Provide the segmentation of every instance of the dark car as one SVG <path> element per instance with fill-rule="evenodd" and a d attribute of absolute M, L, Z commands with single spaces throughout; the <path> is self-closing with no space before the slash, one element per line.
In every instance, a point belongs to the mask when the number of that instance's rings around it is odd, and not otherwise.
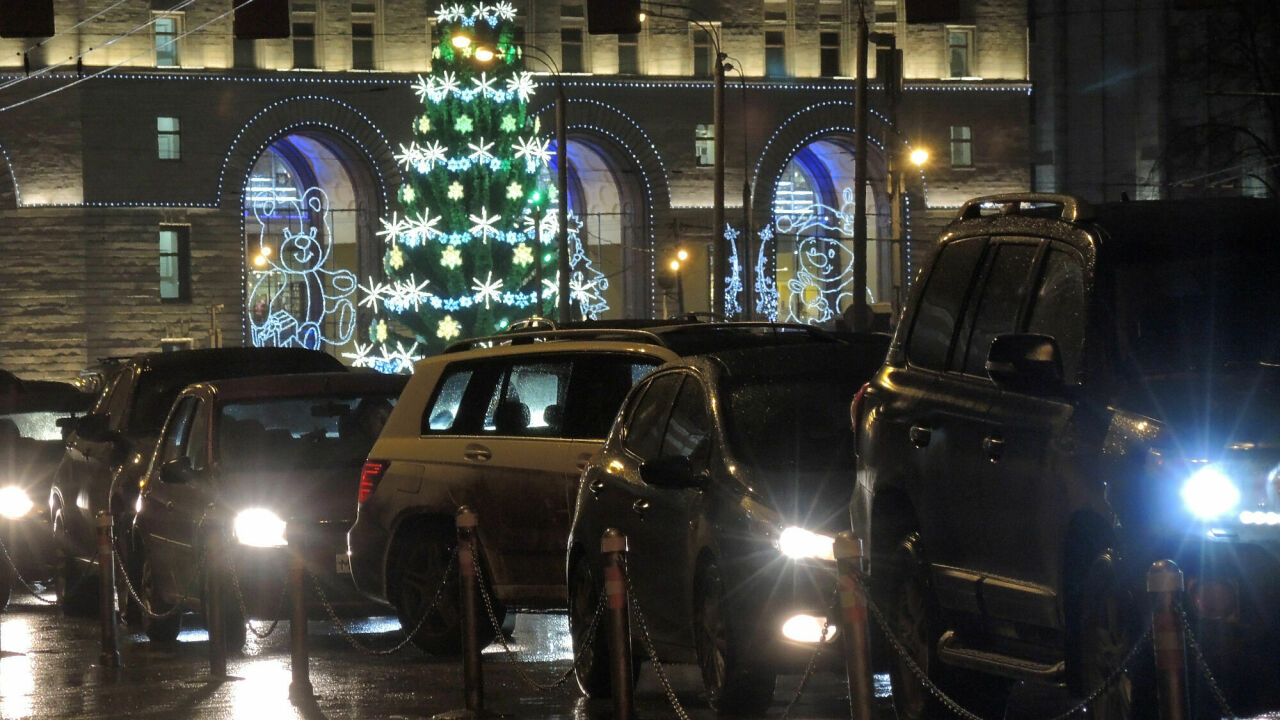
<path fill-rule="evenodd" d="M 284 602 L 289 550 L 304 553 L 309 574 L 318 581 L 328 603 L 338 614 L 367 615 L 381 608 L 354 591 L 346 548 L 346 533 L 353 521 L 362 465 L 408 378 L 370 373 L 318 373 L 221 380 L 189 386 L 175 401 L 142 484 L 134 530 L 138 542 L 139 592 L 151 612 L 142 612 L 143 628 L 153 641 L 172 641 L 179 632 L 183 609 L 203 612 L 208 543 L 224 539 L 230 548 L 229 565 L 236 581 L 222 583 L 227 594 L 222 603 L 228 646 L 238 649 L 245 641 L 245 622 L 251 618 L 279 619 L 288 615 Z M 210 538 L 205 530 L 218 527 L 224 538 Z"/>
<path fill-rule="evenodd" d="M 165 417 L 178 393 L 190 383 L 240 376 L 345 370 L 335 357 L 316 351 L 293 348 L 239 348 L 195 349 L 135 356 L 116 369 L 114 377 L 89 414 L 75 423 L 48 496 L 51 526 L 56 548 L 55 589 L 65 611 L 90 610 L 97 583 L 87 581 L 86 574 L 96 564 L 95 519 L 98 512 L 110 512 L 117 526 L 123 526 L 134 508 L 140 475 L 145 471 Z M 127 558 L 128 545 L 125 533 L 117 532 L 123 555 Z"/>
<path fill-rule="evenodd" d="M 25 380 L 7 386 L 0 393 L 0 532 L 5 558 L 0 558 L 0 609 L 6 605 L 15 582 L 46 583 L 52 576 L 53 550 L 48 515 L 41 504 L 48 495 L 54 472 L 64 453 L 64 427 L 68 420 L 86 412 L 93 402 L 94 396 L 79 391 L 69 383 Z"/>
<path fill-rule="evenodd" d="M 592 623 L 603 583 L 599 549 L 604 529 L 615 528 L 627 535 L 629 583 L 662 661 L 698 661 L 712 706 L 722 711 L 763 710 L 772 698 L 778 672 L 801 672 L 823 634 L 835 589 L 833 535 L 847 527 L 848 483 L 855 462 L 846 414 L 853 395 L 882 363 L 890 336 L 869 333 L 794 346 L 721 351 L 667 364 L 641 381 L 628 396 L 606 442 L 581 475 L 567 558 L 571 627 L 576 648 Z M 609 692 L 604 632 L 598 633 L 595 646 L 580 652 L 576 670 L 583 690 L 594 697 Z M 632 646 L 643 656 L 643 638 L 638 636 Z"/>
<path fill-rule="evenodd" d="M 353 575 L 359 588 L 377 600 L 394 605 L 403 626 L 416 629 L 413 641 L 427 652 L 448 653 L 460 649 L 461 637 L 456 585 L 444 576 L 456 540 L 455 513 L 464 503 L 478 514 L 482 556 L 499 608 L 563 609 L 566 605 L 563 563 L 578 475 L 607 434 L 623 398 L 638 379 L 664 362 L 716 349 L 826 341 L 827 334 L 805 325 L 757 323 L 708 323 L 686 320 L 585 323 L 568 328 L 507 333 L 455 343 L 442 354 L 420 361 L 396 409 L 370 455 L 358 497 L 359 511 L 349 536 Z M 437 611 L 423 618 L 438 591 L 445 593 Z"/>
<path fill-rule="evenodd" d="M 1085 697 L 1113 673 L 1150 624 L 1144 580 L 1154 560 L 1172 558 L 1185 574 L 1188 627 L 1234 711 L 1247 715 L 1280 705 L 1280 505 L 1267 488 L 1280 470 L 1280 288 L 1280 205 L 1249 199 L 1118 203 L 1092 207 L 1071 196 L 1008 195 L 966 202 L 913 290 L 884 366 L 853 405 L 860 459 L 851 517 L 854 531 L 870 541 L 873 596 L 927 675 L 959 698 L 977 701 L 975 687 L 996 699 L 1011 680 L 1066 683 L 1077 697 Z M 1090 709 L 1099 718 L 1129 717 L 1155 708 L 1150 650 L 1141 652 Z M 917 718 L 943 711 L 896 654 L 890 666 L 899 717 Z M 1197 713 L 1215 712 L 1199 664 L 1189 668 Z"/>

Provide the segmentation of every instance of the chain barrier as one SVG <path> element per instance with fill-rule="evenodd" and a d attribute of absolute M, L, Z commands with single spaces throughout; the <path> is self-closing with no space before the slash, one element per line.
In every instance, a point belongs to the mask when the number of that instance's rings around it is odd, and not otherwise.
<path fill-rule="evenodd" d="M 838 586 L 834 592 L 830 611 L 824 618 L 820 633 L 820 639 L 813 652 L 797 686 L 793 697 L 786 707 L 780 720 L 789 720 L 790 714 L 795 705 L 799 702 L 813 673 L 815 672 L 818 660 L 822 652 L 828 647 L 827 632 L 830 626 L 830 615 L 837 612 L 839 592 Z"/>
<path fill-rule="evenodd" d="M 1201 675 L 1207 683 L 1223 717 L 1234 719 L 1239 717 L 1231 709 L 1223 692 L 1202 653 L 1184 608 L 1178 601 L 1175 605 L 1184 627 L 1184 636 L 1187 644 L 1191 649 Z"/>
<path fill-rule="evenodd" d="M 238 576 L 231 553 L 227 553 L 226 563 L 231 579 L 241 618 L 249 632 L 259 639 L 266 639 L 272 635 L 278 627 L 281 616 L 285 614 L 285 604 L 289 583 L 285 583 L 282 589 L 279 602 L 279 609 L 276 614 L 276 619 L 272 620 L 265 631 L 260 631 L 252 624 L 242 592 Z"/>
<path fill-rule="evenodd" d="M 438 607 L 443 595 L 443 591 L 450 579 L 458 557 L 458 552 L 455 546 L 432 601 L 425 609 L 421 617 L 411 632 L 406 633 L 404 638 L 395 646 L 384 649 L 372 648 L 363 644 L 339 617 L 323 590 L 318 578 L 309 572 L 315 592 L 331 621 L 335 624 L 344 640 L 358 652 L 367 656 L 387 656 L 399 651 L 408 645 L 412 639 L 425 624 L 427 619 Z"/>
<path fill-rule="evenodd" d="M 581 642 L 573 650 L 573 662 L 567 670 L 550 683 L 539 683 L 521 667 L 497 619 L 492 598 L 489 591 L 489 585 L 479 562 L 473 539 L 473 549 L 472 556 L 480 590 L 488 618 L 492 626 L 508 660 L 516 670 L 518 677 L 526 684 L 538 692 L 548 692 L 562 687 L 571 679 L 578 668 L 581 651 L 592 643 L 605 607 L 605 596 L 601 592 L 594 615 Z"/>
<path fill-rule="evenodd" d="M 689 720 L 689 716 L 674 691 L 665 670 L 660 662 L 656 648 L 652 640 L 644 615 L 634 594 L 629 580 L 630 576 L 626 553 L 622 553 L 622 561 L 623 579 L 626 589 L 628 600 L 645 646 L 645 651 L 648 656 L 665 694 L 679 720 Z"/>
<path fill-rule="evenodd" d="M 2 551 L 6 562 L 12 570 L 15 577 L 32 597 L 43 603 L 50 605 L 58 604 L 56 598 L 53 600 L 46 599 L 40 595 L 40 591 L 36 590 L 21 574 L 9 553 L 7 547 L 0 538 L 0 551 Z"/>
<path fill-rule="evenodd" d="M 873 617 L 892 647 L 903 659 L 911 671 L 928 691 L 954 713 L 967 720 L 985 720 L 963 707 L 935 684 L 919 666 L 891 627 L 878 606 L 874 603 L 866 587 L 859 582 L 854 583 L 862 594 Z M 1114 685 L 1127 670 L 1142 648 L 1146 646 L 1152 638 L 1153 628 L 1149 624 L 1142 636 L 1134 643 L 1119 666 L 1092 692 L 1072 708 L 1046 720 L 1064 720 L 1083 711 Z"/>
<path fill-rule="evenodd" d="M 153 619 L 167 619 L 181 612 L 183 606 L 181 602 L 175 602 L 173 606 L 161 613 L 155 612 L 150 605 L 140 594 L 132 583 L 122 558 L 119 554 L 118 548 L 113 548 L 114 560 L 121 569 L 120 576 L 123 580 L 128 595 L 135 601 L 146 616 Z M 202 552 L 198 568 L 202 571 L 204 564 L 204 557 Z M 190 597 L 190 593 L 184 593 L 182 597 Z M 171 571 L 170 575 L 176 580 L 176 576 Z M 196 577 L 199 577 L 199 570 Z"/>

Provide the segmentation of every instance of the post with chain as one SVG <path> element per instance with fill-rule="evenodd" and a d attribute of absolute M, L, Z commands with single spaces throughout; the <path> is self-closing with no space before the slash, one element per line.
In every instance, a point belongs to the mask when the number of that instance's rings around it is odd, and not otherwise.
<path fill-rule="evenodd" d="M 463 619 L 463 634 L 465 705 L 466 710 L 476 713 L 483 711 L 483 678 L 481 664 L 481 646 L 479 641 L 478 592 L 478 580 L 476 576 L 475 533 L 479 517 L 465 505 L 457 510 L 456 519 L 461 608 Z"/>
<path fill-rule="evenodd" d="M 609 620 L 609 642 L 611 677 L 611 693 L 613 700 L 613 716 L 615 720 L 630 720 L 633 714 L 632 687 L 633 680 L 628 611 L 626 579 L 623 570 L 623 555 L 628 549 L 626 536 L 615 528 L 607 528 L 602 535 L 601 548 L 604 572 L 604 589 Z"/>
<path fill-rule="evenodd" d="M 109 512 L 99 511 L 96 516 L 96 524 L 100 581 L 100 606 L 101 646 L 100 663 L 103 667 L 118 668 L 122 666 L 118 643 L 118 612 L 116 607 L 117 595 L 115 584 L 115 569 L 113 547 L 113 518 Z"/>
<path fill-rule="evenodd" d="M 222 678 L 227 677 L 227 657 L 225 624 L 226 616 L 223 603 L 226 598 L 225 583 L 228 565 L 226 555 L 228 549 L 224 524 L 218 520 L 207 518 L 203 526 L 206 556 L 204 612 L 209 641 L 209 668 L 211 677 Z"/>
<path fill-rule="evenodd" d="M 289 559 L 288 578 L 288 591 L 290 599 L 290 624 L 291 680 L 288 696 L 294 703 L 313 698 L 313 688 L 309 676 L 309 654 L 307 624 L 306 570 L 304 548 L 305 539 L 300 527 L 293 522 L 286 526 L 286 544 Z"/>
<path fill-rule="evenodd" d="M 1179 606 L 1179 598 L 1184 589 L 1184 574 L 1171 559 L 1154 562 L 1148 571 L 1147 584 L 1153 616 L 1153 645 L 1157 675 L 1157 691 L 1160 720 L 1182 720 L 1186 718 L 1187 696 L 1185 652 L 1185 641 Z"/>
<path fill-rule="evenodd" d="M 840 631 L 843 641 L 851 716 L 855 720 L 870 720 L 873 716 L 873 685 L 867 617 L 867 600 L 865 594 L 865 566 L 862 540 L 847 530 L 836 535 L 834 553 L 836 558 L 840 607 Z"/>

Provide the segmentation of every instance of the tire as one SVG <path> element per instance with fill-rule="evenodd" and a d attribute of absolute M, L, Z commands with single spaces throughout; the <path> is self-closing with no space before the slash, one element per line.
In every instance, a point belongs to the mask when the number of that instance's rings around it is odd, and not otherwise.
<path fill-rule="evenodd" d="M 740 637 L 724 604 L 724 585 L 718 566 L 712 562 L 702 566 L 697 579 L 694 602 L 694 643 L 698 664 L 708 696 L 708 704 L 720 714 L 763 714 L 772 701 L 776 685 L 776 672 L 750 664 L 741 645 Z"/>
<path fill-rule="evenodd" d="M 581 692 L 589 698 L 605 698 L 611 696 L 611 681 L 607 625 L 603 614 L 597 618 L 597 611 L 602 593 L 602 583 L 597 580 L 590 565 L 586 560 L 577 559 L 571 567 L 569 578 L 569 625 L 575 657 L 575 676 Z M 583 644 L 583 640 L 594 619 L 596 625 L 591 643 Z"/>
<path fill-rule="evenodd" d="M 411 534 L 402 543 L 397 554 L 397 565 L 393 570 L 395 575 L 393 604 L 403 631 L 412 634 L 412 642 L 423 651 L 434 655 L 457 656 L 463 649 L 463 618 L 457 567 L 449 564 L 456 541 L 448 532 L 436 530 Z M 483 601 L 479 598 L 477 610 L 478 624 L 477 632 L 480 645 L 484 647 L 497 636 L 488 616 Z M 494 613 L 501 624 L 506 611 L 495 601 Z M 434 602 L 439 591 L 439 603 Z"/>
<path fill-rule="evenodd" d="M 166 617 L 153 619 L 145 610 L 140 610 L 140 620 L 143 631 L 151 642 L 168 644 L 175 642 L 181 630 L 182 614 L 180 610 Z M 142 560 L 138 588 L 140 596 L 151 610 L 158 614 L 166 614 L 173 606 L 161 598 L 156 582 L 155 569 L 150 560 L 144 557 Z"/>
<path fill-rule="evenodd" d="M 1119 574 L 1114 550 L 1106 550 L 1096 556 L 1084 574 L 1079 595 L 1077 629 L 1069 660 L 1075 664 L 1074 675 L 1079 678 L 1080 692 L 1086 697 L 1107 681 L 1122 664 L 1134 643 L 1141 635 L 1139 628 L 1143 613 L 1137 609 L 1141 606 L 1124 586 Z M 1088 713 L 1098 720 L 1147 720 L 1155 717 L 1154 676 L 1149 652 L 1139 652 L 1126 672 L 1118 676 L 1109 689 L 1088 706 Z"/>

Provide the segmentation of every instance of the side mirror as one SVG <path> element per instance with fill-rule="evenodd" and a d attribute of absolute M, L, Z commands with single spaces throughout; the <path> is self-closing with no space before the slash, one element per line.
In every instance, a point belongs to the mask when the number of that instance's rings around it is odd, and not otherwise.
<path fill-rule="evenodd" d="M 692 462 L 687 456 L 672 455 L 657 458 L 643 463 L 640 469 L 642 479 L 647 483 L 654 486 L 675 489 L 704 487 L 706 483 L 706 473 L 695 472 Z"/>
<path fill-rule="evenodd" d="M 164 483 L 181 484 L 190 482 L 198 473 L 193 469 L 190 458 L 184 456 L 168 461 L 161 466 L 160 473 L 160 478 Z"/>
<path fill-rule="evenodd" d="M 1061 394 L 1065 389 L 1061 354 L 1055 339 L 1049 336 L 1034 334 L 1004 334 L 996 337 L 992 342 L 985 365 L 986 373 L 1002 389 L 1037 395 Z"/>

